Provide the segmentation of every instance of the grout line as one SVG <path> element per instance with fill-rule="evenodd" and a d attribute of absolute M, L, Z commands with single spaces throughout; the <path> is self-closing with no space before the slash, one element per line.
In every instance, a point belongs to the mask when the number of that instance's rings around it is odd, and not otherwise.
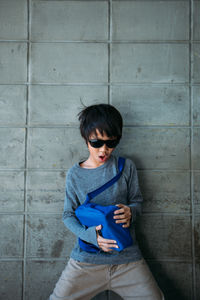
<path fill-rule="evenodd" d="M 197 299 L 196 290 L 196 274 L 195 255 L 195 213 L 194 192 L 194 174 L 193 169 L 194 171 L 193 160 L 193 155 L 194 151 L 193 146 L 194 141 L 193 138 L 194 133 L 193 126 L 194 128 L 193 112 L 194 108 L 193 97 L 193 70 L 194 72 L 193 65 L 193 53 L 194 25 L 194 1 L 190 0 L 190 34 L 189 47 L 190 55 L 189 59 L 190 63 L 190 71 L 189 78 L 190 84 L 189 88 L 190 98 L 190 136 L 190 164 L 191 170 L 190 175 L 191 197 L 191 231 L 192 253 L 192 279 L 193 277 L 192 283 L 193 299 L 195 300 Z"/>
<path fill-rule="evenodd" d="M 166 258 L 160 258 L 156 259 L 152 258 L 145 258 L 146 261 L 151 263 L 168 262 L 187 263 L 191 263 L 191 260 L 187 258 L 180 258 L 168 257 Z M 27 261 L 36 261 L 36 262 L 40 261 L 44 262 L 61 261 L 66 262 L 66 259 L 69 259 L 69 256 L 65 257 L 64 256 L 62 257 L 57 258 L 55 257 L 37 257 L 29 256 L 31 257 L 27 257 Z M 4 258 L 0 258 L 0 262 L 10 262 L 8 261 L 22 262 L 23 260 L 23 258 L 13 257 L 6 257 Z"/>
<path fill-rule="evenodd" d="M 118 44 L 161 44 L 159 45 L 166 44 L 188 44 L 188 40 L 114 40 L 110 41 L 109 39 L 107 40 L 31 40 L 27 39 L 29 40 L 0 40 L 0 43 L 28 43 L 30 42 L 34 44 L 111 44 L 109 43 Z M 192 42 L 194 43 L 200 43 L 199 39 L 195 41 Z"/>
<path fill-rule="evenodd" d="M 111 79 L 112 60 L 112 0 L 109 0 L 108 3 L 108 9 L 109 7 L 108 14 L 109 26 L 108 30 L 109 34 L 109 45 L 108 43 L 109 51 L 109 58 L 108 71 L 109 75 L 108 82 L 108 104 L 111 104 L 112 102 L 112 96 L 111 81 L 112 77 Z"/>
<path fill-rule="evenodd" d="M 102 1 L 106 2 L 110 0 L 85 0 L 85 2 L 98 2 Z M 149 0 L 131 0 L 133 2 L 149 2 Z M 69 1 L 73 1 L 71 0 L 57 0 L 57 2 L 61 1 L 61 2 L 65 1 L 65 2 Z M 158 2 L 161 0 L 150 0 L 153 2 Z M 40 2 L 41 0 L 34 0 L 34 2 Z M 180 0 L 183 2 L 188 2 L 188 0 Z M 118 2 L 122 0 L 114 0 L 114 2 Z M 131 1 L 129 0 L 123 0 L 123 2 L 129 1 L 127 2 Z M 169 2 L 173 2 L 175 0 L 168 0 Z M 81 0 L 73 0 L 74 2 L 79 1 Z M 42 0 L 44 1 L 49 1 L 47 0 Z"/>
<path fill-rule="evenodd" d="M 56 86 L 63 86 L 61 87 L 67 86 L 65 87 L 72 86 L 83 86 L 83 87 L 87 86 L 91 87 L 92 86 L 119 86 L 141 87 L 166 87 L 166 86 L 170 88 L 177 86 L 184 87 L 189 87 L 190 83 L 186 81 L 181 81 L 183 82 L 173 82 L 175 83 L 167 82 L 134 82 L 106 82 L 97 83 L 91 82 L 87 82 L 83 83 L 79 82 L 70 82 L 64 83 L 66 82 L 61 83 L 51 82 L 36 82 L 38 83 L 30 82 L 32 83 L 27 82 L 17 83 L 18 82 L 8 83 L 0 83 L 0 86 L 10 86 L 8 85 L 14 86 L 12 85 L 21 86 L 30 86 L 28 85 L 35 86 L 51 86 L 49 87 Z M 197 82 L 192 85 L 196 86 L 200 86 L 200 82 Z"/>
<path fill-rule="evenodd" d="M 0 170 L 0 174 L 2 172 L 8 172 L 6 173 L 15 172 L 22 172 L 26 171 L 33 172 L 66 172 L 70 169 L 68 168 L 59 169 L 41 168 L 33 168 L 19 169 L 15 168 L 14 170 L 13 168 L 7 169 L 9 168 L 5 169 L 1 168 Z M 178 173 L 182 172 L 189 173 L 193 172 L 194 173 L 199 173 L 200 171 L 200 169 L 193 170 L 185 169 L 155 169 L 147 168 L 143 169 L 137 168 L 137 171 L 142 172 L 171 172 Z"/>
<path fill-rule="evenodd" d="M 60 128 L 64 129 L 69 128 L 67 129 L 74 128 L 78 129 L 78 124 L 71 125 L 65 124 L 49 124 L 51 125 L 45 124 L 38 124 L 40 123 L 33 125 L 13 125 L 15 124 L 8 126 L 10 125 L 0 125 L 0 128 L 9 128 L 13 129 L 18 128 L 29 128 L 42 129 L 40 128 L 46 129 L 51 128 L 56 129 Z M 122 126 L 124 127 L 122 128 L 131 128 L 156 129 L 154 128 L 161 129 L 176 129 L 174 128 L 181 129 L 191 129 L 190 125 L 186 126 L 188 125 L 130 125 L 126 124 Z M 200 128 L 200 125 L 194 125 L 196 126 L 192 126 L 192 127 L 199 128 Z"/>
<path fill-rule="evenodd" d="M 62 212 L 56 211 L 58 212 L 49 212 L 41 210 L 40 211 L 36 211 L 20 212 L 16 212 L 10 211 L 0 212 L 0 215 L 20 215 L 29 216 L 27 215 L 34 216 L 38 216 L 42 215 L 49 216 L 53 215 L 54 216 L 62 216 Z M 142 215 L 149 216 L 174 216 L 191 217 L 192 215 L 189 211 L 188 213 L 186 212 L 162 212 L 164 211 L 156 212 L 150 211 L 148 212 L 143 212 Z"/>
<path fill-rule="evenodd" d="M 27 83 L 28 83 L 27 87 L 26 108 L 26 126 L 25 147 L 25 160 L 24 181 L 24 242 L 23 263 L 23 291 L 22 300 L 25 300 L 26 294 L 26 267 L 27 247 L 27 182 L 28 162 L 28 143 L 29 123 L 29 100 L 30 80 L 30 25 L 31 27 L 30 22 L 31 15 L 30 17 L 31 8 L 30 10 L 31 4 L 31 0 L 28 0 L 27 3 L 27 29 L 28 29 L 27 33 L 28 37 L 27 58 Z"/>

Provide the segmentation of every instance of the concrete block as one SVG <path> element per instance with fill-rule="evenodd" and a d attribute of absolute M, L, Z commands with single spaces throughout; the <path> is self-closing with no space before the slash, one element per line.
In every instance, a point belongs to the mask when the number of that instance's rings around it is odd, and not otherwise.
<path fill-rule="evenodd" d="M 111 80 L 112 82 L 131 83 L 169 83 L 188 82 L 189 78 L 189 49 L 187 44 L 150 44 L 152 43 L 144 44 L 116 44 L 118 43 L 112 45 L 112 61 Z"/>
<path fill-rule="evenodd" d="M 200 214 L 200 184 L 199 186 L 200 180 L 200 172 L 194 172 L 194 187 L 193 185 L 194 196 L 195 212 L 198 214 Z"/>
<path fill-rule="evenodd" d="M 18 85 L 14 86 L 10 85 L 4 85 L 0 86 L 0 124 L 3 125 L 25 125 L 26 121 L 26 88 L 27 87 Z"/>
<path fill-rule="evenodd" d="M 200 221 L 199 214 L 196 214 L 195 217 L 194 235 L 195 243 L 195 256 L 199 264 L 200 256 Z"/>
<path fill-rule="evenodd" d="M 27 207 L 28 211 L 33 212 L 62 212 L 63 210 L 65 194 L 65 179 L 66 175 L 65 172 L 43 172 L 41 171 L 37 172 L 33 172 L 29 171 L 27 175 Z"/>
<path fill-rule="evenodd" d="M 106 44 L 84 43 L 33 43 L 31 51 L 31 81 L 34 83 L 68 83 L 72 82 L 79 83 L 85 83 L 89 82 L 96 83 L 100 83 L 107 82 L 108 78 L 108 48 Z"/>
<path fill-rule="evenodd" d="M 197 299 L 199 299 L 200 297 L 200 263 L 197 263 L 196 266 L 196 289 Z"/>
<path fill-rule="evenodd" d="M 50 214 L 52 215 L 29 215 L 27 219 L 27 253 L 27 257 L 53 257 L 51 258 L 60 257 L 64 257 L 69 256 L 72 249 L 74 245 L 75 240 L 75 236 L 67 229 L 62 221 L 62 214 L 56 215 Z"/>
<path fill-rule="evenodd" d="M 0 167 L 3 168 L 24 168 L 24 164 L 25 144 L 25 129 L 23 128 L 0 128 L 0 154 L 1 152 L 0 159 Z"/>
<path fill-rule="evenodd" d="M 174 169 L 172 170 L 181 169 L 189 169 L 189 143 L 190 145 L 189 129 L 181 128 L 130 128 L 126 127 L 123 132 L 123 136 L 118 147 L 117 152 L 126 157 L 129 157 L 135 161 L 137 168 L 142 169 Z"/>
<path fill-rule="evenodd" d="M 194 86 L 193 89 L 193 124 L 196 125 L 200 125 L 200 87 L 198 86 Z"/>
<path fill-rule="evenodd" d="M 67 261 L 41 261 L 37 260 L 39 261 L 28 261 L 27 264 L 26 268 L 27 272 L 26 293 L 26 299 L 31 300 L 36 300 L 34 299 L 41 300 L 48 299 L 49 295 L 52 293 L 56 283 L 58 280 L 67 263 Z M 107 298 L 107 294 L 108 292 L 106 291 L 91 299 L 92 300 L 106 300 Z M 43 288 L 42 289 L 38 289 L 38 288 L 42 284 Z M 40 276 L 37 275 L 40 274 Z"/>
<path fill-rule="evenodd" d="M 23 215 L 12 215 L 4 214 L 6 215 L 1 215 L 0 222 L 0 229 L 1 227 L 0 234 L 0 256 L 3 257 L 22 257 L 23 253 Z"/>
<path fill-rule="evenodd" d="M 28 166 L 32 168 L 42 168 L 55 169 L 59 168 L 64 169 L 69 168 L 75 163 L 82 160 L 83 158 L 87 158 L 87 154 L 88 150 L 84 141 L 80 135 L 78 128 L 31 128 L 29 132 L 30 132 L 28 144 L 29 154 Z"/>
<path fill-rule="evenodd" d="M 108 103 L 108 90 L 107 86 L 50 86 L 32 85 L 30 88 L 30 124 L 63 124 L 67 125 L 72 124 L 79 124 L 77 114 L 83 107 L 81 100 L 86 106 L 99 103 Z"/>
<path fill-rule="evenodd" d="M 112 104 L 118 108 L 122 114 L 124 121 L 125 125 L 164 125 L 168 126 L 173 125 L 182 125 L 189 126 L 189 91 L 188 87 L 184 86 L 175 86 L 177 87 L 167 86 L 112 86 Z"/>
<path fill-rule="evenodd" d="M 153 215 L 145 215 L 139 218 L 138 219 L 137 233 L 138 241 L 140 245 L 142 252 L 145 258 L 150 259 L 190 259 L 192 254 L 191 249 L 191 223 L 190 216 L 172 215 Z"/>
<path fill-rule="evenodd" d="M 196 1 L 194 1 L 194 40 L 200 40 L 200 30 L 199 32 L 200 24 L 200 2 Z"/>
<path fill-rule="evenodd" d="M 193 44 L 193 48 L 194 60 L 193 75 L 194 81 L 196 83 L 200 83 L 200 44 Z"/>
<path fill-rule="evenodd" d="M 191 204 L 190 199 L 190 173 L 181 171 L 180 172 L 160 171 L 155 172 L 151 171 L 138 171 L 141 191 L 143 196 L 144 201 L 142 207 L 143 212 L 158 213 L 190 213 Z"/>
<path fill-rule="evenodd" d="M 18 261 L 0 261 L 0 272 L 1 276 L 0 293 L 0 299 L 5 300 L 13 300 L 13 299 L 17 300 L 21 300 L 22 298 L 22 262 Z"/>
<path fill-rule="evenodd" d="M 10 83 L 8 84 L 17 83 L 25 83 L 27 80 L 27 45 L 26 43 L 8 42 L 1 42 L 0 53 L 1 60 L 0 77 L 0 84 L 3 83 Z"/>
<path fill-rule="evenodd" d="M 113 40 L 189 40 L 189 2 L 165 1 L 121 1 L 113 3 Z"/>
<path fill-rule="evenodd" d="M 47 300 L 51 293 L 52 293 L 56 283 L 65 267 L 67 260 L 63 261 L 31 261 L 27 260 L 26 270 L 27 274 L 26 287 L 25 293 L 26 297 L 27 300 Z"/>
<path fill-rule="evenodd" d="M 157 281 L 159 286 L 163 292 L 166 300 L 170 300 L 174 299 L 181 300 L 192 300 L 192 264 L 188 262 L 174 261 L 162 261 L 158 262 L 147 262 L 150 268 Z"/>
<path fill-rule="evenodd" d="M 10 172 L 0 171 L 0 211 L 3 212 L 16 212 L 23 211 L 24 209 L 24 172 Z"/>
<path fill-rule="evenodd" d="M 1 30 L 0 35 L 0 39 L 12 40 L 21 39 L 26 39 L 27 37 L 27 4 L 26 0 L 14 1 L 1 0 L 0 3 L 0 26 Z"/>
<path fill-rule="evenodd" d="M 31 40 L 53 40 L 55 41 L 60 40 L 107 40 L 108 36 L 108 5 L 107 1 L 99 1 L 97 2 L 79 1 L 32 1 L 32 23 Z"/>
<path fill-rule="evenodd" d="M 199 152 L 200 146 L 200 128 L 194 128 L 193 131 L 194 129 L 193 143 L 194 141 L 193 148 L 193 167 L 195 170 L 199 170 L 200 168 L 200 150 Z"/>

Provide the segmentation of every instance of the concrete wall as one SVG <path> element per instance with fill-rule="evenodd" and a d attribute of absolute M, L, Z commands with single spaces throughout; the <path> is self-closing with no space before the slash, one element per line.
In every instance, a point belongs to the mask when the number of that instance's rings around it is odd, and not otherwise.
<path fill-rule="evenodd" d="M 72 164 L 87 156 L 87 150 L 79 135 L 76 115 L 81 108 L 81 99 L 86 105 L 102 102 L 114 104 L 122 113 L 125 121 L 124 136 L 119 148 L 120 153 L 133 159 L 138 167 L 142 192 L 144 196 L 144 212 L 137 229 L 140 234 L 140 244 L 145 257 L 165 294 L 167 299 L 195 300 L 200 299 L 200 184 L 200 29 L 200 1 L 142 1 L 72 1 L 0 0 L 0 186 L 0 300 L 45 300 L 51 291 L 67 261 L 75 238 L 64 226 L 61 220 L 64 197 L 65 173 Z M 118 296 L 107 291 L 94 299 L 106 299 L 119 300 Z"/>

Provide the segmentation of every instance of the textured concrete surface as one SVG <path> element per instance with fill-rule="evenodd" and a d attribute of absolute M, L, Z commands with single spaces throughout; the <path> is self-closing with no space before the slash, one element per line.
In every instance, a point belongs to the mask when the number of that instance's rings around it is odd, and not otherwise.
<path fill-rule="evenodd" d="M 60 86 L 32 85 L 30 88 L 30 123 L 33 125 L 40 125 L 38 124 L 50 125 L 54 124 L 55 125 L 78 125 L 78 120 L 77 115 L 82 107 L 80 101 L 83 101 L 85 105 L 90 105 L 100 103 L 108 103 L 108 88 L 105 86 Z"/>
<path fill-rule="evenodd" d="M 1 60 L 0 77 L 0 84 L 9 83 L 11 84 L 16 83 L 25 83 L 27 80 L 27 45 L 26 43 L 8 42 L 1 42 L 0 53 Z"/>
<path fill-rule="evenodd" d="M 25 143 L 25 128 L 0 128 L 0 150 L 1 154 L 0 159 L 0 167 L 2 168 L 6 168 L 10 169 L 15 168 L 24 168 Z"/>
<path fill-rule="evenodd" d="M 23 212 L 24 210 L 24 172 L 22 171 L 10 171 L 4 172 L 6 171 L 0 171 L 0 212 Z"/>
<path fill-rule="evenodd" d="M 180 83 L 188 82 L 189 78 L 189 65 L 188 61 L 189 51 L 188 44 L 156 44 L 152 43 L 120 44 L 116 43 L 112 45 L 112 65 L 111 78 L 114 83 L 120 82 L 125 83 L 173 83 Z M 199 45 L 195 45 L 195 49 L 197 53 L 195 58 L 198 65 L 200 60 L 198 55 L 199 51 Z M 196 66 L 194 76 L 198 78 L 198 66 Z"/>
<path fill-rule="evenodd" d="M 175 40 L 185 40 L 189 38 L 189 2 L 181 2 L 161 1 L 157 2 L 149 1 L 147 3 L 144 1 L 118 1 L 113 4 L 113 40 Z"/>
<path fill-rule="evenodd" d="M 189 168 L 189 145 L 190 141 L 189 136 L 189 130 L 186 128 L 142 128 L 141 127 L 135 128 L 128 127 L 124 129 L 123 137 L 118 147 L 117 151 L 133 159 L 136 163 L 139 168 L 150 169 L 185 169 Z M 196 138 L 196 144 L 198 141 Z M 198 156 L 198 153 L 195 155 Z"/>
<path fill-rule="evenodd" d="M 22 293 L 23 295 L 22 289 L 22 285 L 23 281 L 22 277 L 23 271 L 23 265 L 21 261 L 9 261 L 3 260 L 5 261 L 0 261 L 0 270 L 1 278 L 0 276 L 1 283 L 0 296 L 2 300 L 6 299 L 7 300 L 20 299 L 18 300 L 22 299 Z"/>
<path fill-rule="evenodd" d="M 27 90 L 26 86 L 18 85 L 1 85 L 0 88 L 0 125 L 25 125 L 26 121 L 26 96 Z"/>
<path fill-rule="evenodd" d="M 167 213 L 190 213 L 191 206 L 190 185 L 190 176 L 189 172 L 179 171 L 174 172 L 166 171 L 139 171 L 139 178 L 141 190 L 145 201 L 143 205 L 143 213 L 160 213 L 162 212 Z M 198 177 L 196 179 L 196 188 L 198 193 Z M 198 202 L 198 194 L 197 193 L 196 198 Z"/>
<path fill-rule="evenodd" d="M 62 216 L 53 214 L 49 215 L 45 215 L 28 215 L 27 220 L 27 256 L 34 257 L 62 257 L 69 256 L 73 245 L 75 241 L 73 234 L 65 228 L 64 224 L 61 221 Z"/>
<path fill-rule="evenodd" d="M 200 178 L 200 172 L 198 171 L 199 172 L 195 172 L 194 175 L 194 195 L 195 211 L 196 213 L 200 214 L 200 184 L 199 186 Z"/>
<path fill-rule="evenodd" d="M 28 16 L 27 7 L 27 2 L 26 0 L 14 1 L 1 0 L 0 19 L 0 29 L 1 27 L 0 35 L 0 39 L 7 39 L 9 40 L 14 39 L 12 40 L 19 39 L 26 39 L 27 37 L 27 14 Z"/>
<path fill-rule="evenodd" d="M 3 257 L 22 257 L 23 255 L 23 216 L 21 215 L 15 215 L 3 214 L 5 215 L 1 215 L 0 224 L 1 231 L 0 232 L 0 256 Z"/>
<path fill-rule="evenodd" d="M 195 83 L 199 83 L 200 81 L 200 46 L 199 44 L 195 44 L 193 45 L 194 49 L 194 66 L 193 75 L 194 81 Z"/>
<path fill-rule="evenodd" d="M 174 262 L 166 261 L 159 261 L 155 262 L 149 262 L 149 266 L 151 270 L 155 275 L 155 276 L 167 299 L 176 299 L 181 300 L 194 299 L 192 291 L 192 267 L 190 263 L 181 261 L 180 262 L 172 261 Z"/>
<path fill-rule="evenodd" d="M 31 82 L 36 83 L 68 83 L 66 82 L 75 83 L 86 83 L 91 82 L 96 83 L 107 82 L 108 70 L 108 49 L 107 44 L 98 43 L 86 43 L 82 44 L 76 43 L 33 43 L 31 47 Z"/>
<path fill-rule="evenodd" d="M 198 300 L 200 296 L 200 163 L 200 20 L 200 1 L 173 0 L 165 1 L 152 0 L 144 1 L 102 0 L 60 1 L 21 0 L 15 1 L 0 0 L 0 189 L 0 300 L 46 300 L 51 292 L 68 260 L 75 238 L 65 227 L 62 221 L 62 215 L 65 192 L 65 176 L 68 169 L 76 162 L 87 158 L 88 152 L 79 134 L 77 114 L 85 104 L 108 103 L 115 105 L 123 114 L 125 127 L 122 140 L 116 152 L 133 159 L 137 167 L 144 201 L 142 217 L 137 221 L 137 235 L 143 253 L 167 300 Z M 119 296 L 110 291 L 105 291 L 92 300 L 120 300 Z"/>
<path fill-rule="evenodd" d="M 98 5 L 94 2 L 84 1 L 51 1 L 47 4 L 46 1 L 32 1 L 32 17 L 31 36 L 33 40 L 54 40 L 102 40 L 107 41 L 108 35 L 108 1 L 101 1 Z"/>
<path fill-rule="evenodd" d="M 193 140 L 194 144 L 193 145 L 194 149 L 193 160 L 193 165 L 194 169 L 199 170 L 200 168 L 200 150 L 199 152 L 200 146 L 200 128 L 194 128 L 193 136 Z"/>
<path fill-rule="evenodd" d="M 30 171 L 27 176 L 27 210 L 30 212 L 39 212 L 41 211 L 62 213 L 63 209 L 63 195 L 65 192 L 65 180 L 66 172 L 62 171 L 58 172 L 38 171 L 39 172 L 34 171 Z"/>
<path fill-rule="evenodd" d="M 193 88 L 194 102 L 193 119 L 194 125 L 200 125 L 200 87 L 198 86 L 196 86 Z"/>
<path fill-rule="evenodd" d="M 139 243 L 143 251 L 144 257 L 148 259 L 158 259 L 177 258 L 185 260 L 191 258 L 191 247 L 192 247 L 190 235 L 191 229 L 191 221 L 189 216 L 160 215 L 149 214 L 142 217 L 140 219 L 137 230 L 138 230 Z M 159 239 L 157 238 L 159 234 Z"/>
<path fill-rule="evenodd" d="M 200 3 L 198 1 L 194 1 L 194 40 L 199 40 L 200 38 L 200 33 L 199 29 L 200 23 L 200 17 L 199 19 L 200 13 Z"/>
<path fill-rule="evenodd" d="M 189 112 L 189 89 L 185 86 L 158 86 L 160 85 L 152 86 L 145 86 L 141 88 L 141 86 L 131 86 L 123 85 L 121 86 L 114 86 L 112 89 L 112 104 L 119 109 L 123 116 L 125 125 L 129 126 L 134 125 L 171 125 L 184 125 L 188 126 L 190 117 Z M 195 94 L 196 96 L 196 110 L 198 110 L 199 103 L 198 99 L 199 95 L 197 90 Z M 198 119 L 198 112 L 196 112 Z"/>

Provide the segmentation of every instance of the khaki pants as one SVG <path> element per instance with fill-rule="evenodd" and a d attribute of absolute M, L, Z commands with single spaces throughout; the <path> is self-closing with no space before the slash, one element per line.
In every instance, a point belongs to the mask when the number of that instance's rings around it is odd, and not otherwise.
<path fill-rule="evenodd" d="M 70 259 L 60 278 L 57 283 L 52 295 L 50 296 L 49 300 L 89 300 L 99 293 L 105 290 L 111 290 L 115 292 L 125 300 L 127 299 L 140 300 L 164 300 L 164 297 L 153 277 L 146 263 L 143 259 L 139 261 L 125 264 L 115 265 L 97 265 L 79 262 L 72 259 Z"/>

